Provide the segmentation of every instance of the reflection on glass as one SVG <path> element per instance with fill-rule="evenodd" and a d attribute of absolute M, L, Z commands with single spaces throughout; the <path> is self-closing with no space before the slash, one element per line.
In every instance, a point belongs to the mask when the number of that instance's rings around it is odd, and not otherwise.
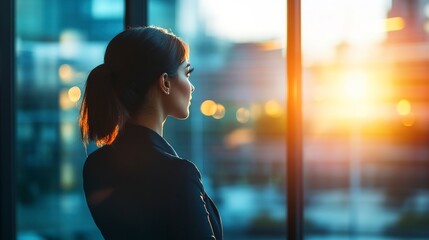
<path fill-rule="evenodd" d="M 429 0 L 402 1 L 398 0 L 357 1 L 329 0 L 322 1 L 302 0 L 303 21 L 304 83 L 304 138 L 306 239 L 429 239 L 429 177 L 429 127 L 428 109 L 429 101 L 429 33 L 424 29 L 429 17 L 426 12 Z"/>
<path fill-rule="evenodd" d="M 102 239 L 89 213 L 82 191 L 82 164 L 86 157 L 85 149 L 81 143 L 77 120 L 77 114 L 86 78 L 90 69 L 101 62 L 106 44 L 115 34 L 122 30 L 123 8 L 124 3 L 120 0 L 101 1 L 83 0 L 68 0 L 62 1 L 40 0 L 34 1 L 18 0 L 16 4 L 17 28 L 16 43 L 17 49 L 16 53 L 17 63 L 16 75 L 17 131 L 16 153 L 17 191 L 17 239 L 27 240 L 34 239 Z M 90 146 L 88 151 L 94 150 L 94 146 Z"/>
<path fill-rule="evenodd" d="M 202 172 L 204 185 L 209 195 L 213 197 L 222 217 L 226 239 L 238 240 L 243 239 L 285 239 L 286 219 L 285 198 L 285 92 L 285 55 L 284 47 L 286 19 L 286 1 L 242 0 L 235 1 L 221 0 L 179 0 L 175 1 L 151 0 L 149 4 L 149 24 L 162 26 L 171 29 L 184 39 L 190 46 L 190 60 L 195 69 L 190 80 L 197 89 L 193 94 L 190 118 L 185 121 L 167 120 L 165 127 L 166 138 L 174 145 L 179 155 L 194 162 Z"/>

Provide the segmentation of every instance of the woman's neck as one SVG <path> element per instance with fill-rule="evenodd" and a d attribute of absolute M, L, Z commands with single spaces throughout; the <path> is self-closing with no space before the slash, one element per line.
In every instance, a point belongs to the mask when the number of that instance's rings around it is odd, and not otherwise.
<path fill-rule="evenodd" d="M 136 115 L 130 119 L 128 121 L 133 124 L 140 125 L 148 128 L 154 131 L 160 135 L 161 136 L 163 136 L 163 126 L 166 119 L 166 116 L 161 112 L 159 108 L 152 108 L 150 109 L 143 109 Z"/>

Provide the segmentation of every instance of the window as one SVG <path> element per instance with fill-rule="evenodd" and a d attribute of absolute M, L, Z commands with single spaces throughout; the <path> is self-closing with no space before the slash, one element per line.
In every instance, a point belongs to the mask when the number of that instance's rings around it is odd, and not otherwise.
<path fill-rule="evenodd" d="M 82 165 L 86 157 L 84 148 L 80 140 L 80 132 L 77 122 L 78 109 L 88 73 L 94 67 L 102 62 L 107 42 L 123 28 L 123 16 L 124 2 L 120 0 L 100 1 L 78 0 L 57 1 L 43 0 L 32 1 L 18 0 L 16 4 L 16 109 L 16 199 L 17 239 L 102 239 L 91 217 L 84 198 L 82 188 Z M 88 152 L 95 150 L 94 146 L 89 146 Z"/>
<path fill-rule="evenodd" d="M 429 233 L 425 226 L 429 226 L 429 181 L 428 128 L 429 54 L 429 36 L 425 29 L 424 7 L 429 1 L 343 1 L 329 0 L 325 1 L 303 0 L 303 30 L 304 134 L 305 204 L 306 238 L 311 239 L 417 239 L 429 237 Z"/>
<path fill-rule="evenodd" d="M 263 0 L 243 1 L 212 0 L 198 1 L 186 0 L 176 1 L 150 0 L 148 4 L 148 24 L 163 26 L 172 30 L 190 45 L 190 62 L 195 68 L 190 81 L 197 87 L 193 95 L 190 118 L 185 121 L 169 119 L 165 125 L 165 137 L 172 143 L 179 155 L 193 161 L 202 172 L 204 186 L 220 210 L 224 228 L 225 239 L 248 239 L 252 237 L 259 239 L 284 239 L 286 226 L 285 175 L 285 78 L 285 1 L 271 1 L 269 5 Z"/>

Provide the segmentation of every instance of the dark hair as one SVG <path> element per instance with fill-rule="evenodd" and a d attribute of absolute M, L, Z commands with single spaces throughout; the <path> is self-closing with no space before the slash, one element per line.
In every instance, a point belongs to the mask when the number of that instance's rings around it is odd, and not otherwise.
<path fill-rule="evenodd" d="M 89 75 L 86 84 L 85 91 L 80 110 L 79 123 L 81 130 L 82 140 L 85 145 L 92 139 L 99 146 L 112 143 L 126 120 L 136 114 L 151 86 L 155 83 L 156 79 L 164 73 L 171 75 L 176 74 L 178 68 L 188 57 L 188 47 L 181 39 L 165 29 L 153 26 L 130 28 L 116 35 L 109 43 L 106 50 L 103 63 L 92 70 Z"/>

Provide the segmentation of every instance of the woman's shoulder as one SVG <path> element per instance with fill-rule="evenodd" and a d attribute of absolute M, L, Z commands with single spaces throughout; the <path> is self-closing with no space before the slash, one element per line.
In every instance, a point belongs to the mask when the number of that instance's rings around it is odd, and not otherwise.
<path fill-rule="evenodd" d="M 92 181 L 98 179 L 100 182 L 102 179 L 106 179 L 106 174 L 112 170 L 109 170 L 114 168 L 111 163 L 113 162 L 113 150 L 110 146 L 106 145 L 97 149 L 93 152 L 88 155 L 83 165 L 83 175 L 84 181 Z"/>
<path fill-rule="evenodd" d="M 98 172 L 99 174 L 116 172 L 117 173 L 124 172 L 122 174 L 132 176 L 134 172 L 137 175 L 145 174 L 151 176 L 161 177 L 165 179 L 169 178 L 174 179 L 192 178 L 201 180 L 201 174 L 197 166 L 190 160 L 166 153 L 151 151 L 144 155 L 124 154 L 111 145 L 106 145 L 89 154 L 84 164 L 84 174 Z"/>
<path fill-rule="evenodd" d="M 84 165 L 84 169 L 90 168 L 90 167 L 98 165 L 106 165 L 107 162 L 111 161 L 114 155 L 113 150 L 113 148 L 109 145 L 105 145 L 102 147 L 97 149 L 88 155 L 85 161 Z"/>
<path fill-rule="evenodd" d="M 167 154 L 166 156 L 167 162 L 165 165 L 166 167 L 171 169 L 174 173 L 181 176 L 182 177 L 194 177 L 200 179 L 201 179 L 201 174 L 197 166 L 191 161 L 187 159 Z"/>

